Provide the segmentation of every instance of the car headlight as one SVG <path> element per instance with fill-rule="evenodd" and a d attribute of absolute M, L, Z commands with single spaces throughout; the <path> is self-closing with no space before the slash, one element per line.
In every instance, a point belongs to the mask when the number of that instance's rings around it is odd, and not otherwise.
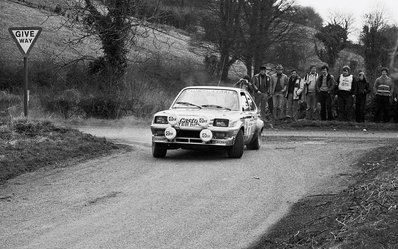
<path fill-rule="evenodd" d="M 228 127 L 229 125 L 229 120 L 227 119 L 214 119 L 213 124 L 213 126 L 220 127 Z"/>
<path fill-rule="evenodd" d="M 154 120 L 154 123 L 157 124 L 168 124 L 168 121 L 167 116 L 156 116 Z"/>

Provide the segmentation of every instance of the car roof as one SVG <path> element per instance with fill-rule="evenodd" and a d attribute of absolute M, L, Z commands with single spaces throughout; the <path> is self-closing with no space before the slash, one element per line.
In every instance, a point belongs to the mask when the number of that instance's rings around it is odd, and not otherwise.
<path fill-rule="evenodd" d="M 234 87 L 218 86 L 191 86 L 183 88 L 183 90 L 186 89 L 207 89 L 222 90 L 226 90 L 239 91 L 243 91 L 243 89 Z"/>

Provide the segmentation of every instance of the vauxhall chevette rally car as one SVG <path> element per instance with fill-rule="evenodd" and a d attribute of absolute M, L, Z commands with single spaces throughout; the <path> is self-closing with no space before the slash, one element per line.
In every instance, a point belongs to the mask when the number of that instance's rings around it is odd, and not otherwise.
<path fill-rule="evenodd" d="M 240 158 L 243 154 L 245 144 L 248 149 L 257 150 L 260 148 L 261 134 L 264 124 L 260 117 L 258 109 L 249 93 L 245 90 L 239 88 L 227 87 L 205 86 L 192 86 L 182 89 L 173 102 L 168 110 L 157 112 L 154 116 L 151 124 L 152 138 L 152 153 L 154 157 L 166 157 L 167 150 L 180 148 L 185 149 L 215 148 L 226 150 L 230 158 Z"/>

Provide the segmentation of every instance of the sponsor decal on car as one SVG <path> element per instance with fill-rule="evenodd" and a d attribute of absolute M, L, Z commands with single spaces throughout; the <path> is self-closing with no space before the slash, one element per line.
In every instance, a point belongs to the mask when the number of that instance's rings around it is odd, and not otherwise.
<path fill-rule="evenodd" d="M 202 117 L 198 118 L 188 117 L 186 118 L 182 117 L 178 122 L 178 126 L 187 127 L 194 127 L 205 126 L 207 125 L 209 121 L 208 118 Z"/>

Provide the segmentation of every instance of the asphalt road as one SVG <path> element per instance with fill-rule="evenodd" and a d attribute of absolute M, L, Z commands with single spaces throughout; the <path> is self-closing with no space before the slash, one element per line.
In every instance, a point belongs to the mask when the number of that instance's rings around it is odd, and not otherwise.
<path fill-rule="evenodd" d="M 83 131 L 100 137 L 104 136 L 113 141 L 132 145 L 132 151 L 83 163 L 71 163 L 72 166 L 59 169 L 43 170 L 26 174 L 9 181 L 6 185 L 0 187 L 0 248 L 41 248 L 201 248 L 244 248 L 253 242 L 289 211 L 291 205 L 304 196 L 338 192 L 350 182 L 350 175 L 353 171 L 352 165 L 359 156 L 369 150 L 387 143 L 389 139 L 398 139 L 398 133 L 346 132 L 337 131 L 327 132 L 299 132 L 267 131 L 263 133 L 261 150 L 255 151 L 245 150 L 242 159 L 229 159 L 227 155 L 214 152 L 170 151 L 165 159 L 154 159 L 151 154 L 149 128 L 120 128 L 78 127 Z"/>

